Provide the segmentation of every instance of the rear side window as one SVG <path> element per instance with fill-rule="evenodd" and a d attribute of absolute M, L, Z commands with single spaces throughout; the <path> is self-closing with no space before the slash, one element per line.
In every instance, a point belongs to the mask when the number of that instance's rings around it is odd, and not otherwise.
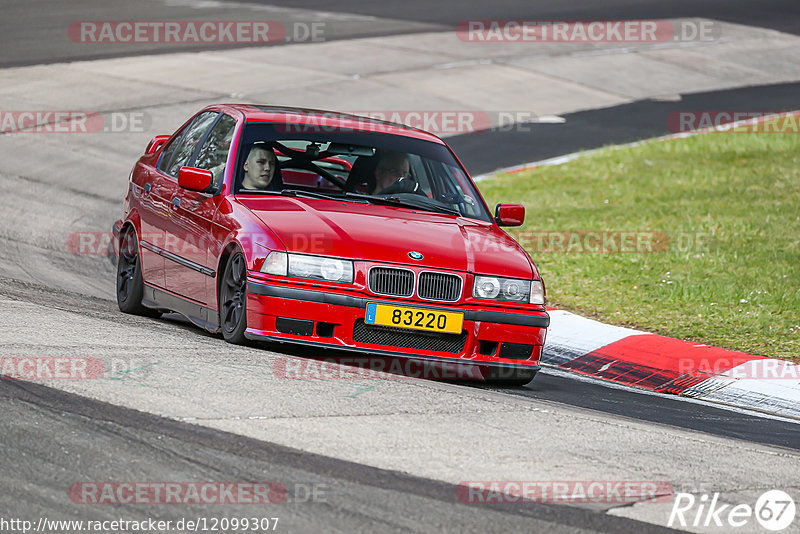
<path fill-rule="evenodd" d="M 206 139 L 199 151 L 196 162 L 193 166 L 203 169 L 210 170 L 213 176 L 212 187 L 216 189 L 219 185 L 224 174 L 227 160 L 236 123 L 235 119 L 226 115 L 222 115 Z"/>
<path fill-rule="evenodd" d="M 164 155 L 159 166 L 162 171 L 173 176 L 177 176 L 178 172 L 181 167 L 189 164 L 198 144 L 204 137 L 206 133 L 218 116 L 218 112 L 210 111 L 198 115 L 194 121 L 186 128 L 182 136 L 176 137 L 165 150 Z"/>

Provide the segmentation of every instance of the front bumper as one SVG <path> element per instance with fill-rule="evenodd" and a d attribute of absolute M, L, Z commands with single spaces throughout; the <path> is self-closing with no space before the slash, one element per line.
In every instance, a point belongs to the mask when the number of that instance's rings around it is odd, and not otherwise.
<path fill-rule="evenodd" d="M 336 292 L 265 283 L 251 279 L 248 282 L 247 325 L 246 337 L 253 340 L 286 341 L 320 347 L 339 349 L 384 356 L 403 356 L 421 359 L 451 361 L 495 367 L 538 369 L 550 316 L 544 311 L 513 310 L 497 311 L 471 306 L 445 305 L 415 302 L 402 302 L 380 297 L 357 296 Z M 444 311 L 458 311 L 464 314 L 462 334 L 437 334 L 403 329 L 371 326 L 364 323 L 367 302 L 375 302 Z"/>

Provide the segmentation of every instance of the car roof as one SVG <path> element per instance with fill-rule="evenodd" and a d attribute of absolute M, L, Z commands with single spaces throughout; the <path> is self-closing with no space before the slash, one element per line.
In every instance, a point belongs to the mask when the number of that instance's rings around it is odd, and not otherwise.
<path fill-rule="evenodd" d="M 244 115 L 246 122 L 269 122 L 284 123 L 288 122 L 334 128 L 350 129 L 359 131 L 384 133 L 420 139 L 444 145 L 445 143 L 438 137 L 423 130 L 401 124 L 340 112 L 303 108 L 246 104 L 221 104 L 206 108 L 221 111 L 225 109 L 237 111 Z"/>

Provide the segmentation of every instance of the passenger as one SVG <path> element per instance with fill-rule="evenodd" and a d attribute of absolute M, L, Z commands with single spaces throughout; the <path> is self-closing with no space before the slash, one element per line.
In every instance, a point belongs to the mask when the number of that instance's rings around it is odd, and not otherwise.
<path fill-rule="evenodd" d="M 243 166 L 245 173 L 242 183 L 242 189 L 258 190 L 275 189 L 274 187 L 270 188 L 277 169 L 278 161 L 276 156 L 272 148 L 264 144 L 255 144 L 251 149 Z"/>
<path fill-rule="evenodd" d="M 405 153 L 390 151 L 383 154 L 377 164 L 374 171 L 376 187 L 372 194 L 383 194 L 409 192 L 413 192 L 418 188 L 418 184 L 412 178 L 410 172 L 409 156 Z"/>

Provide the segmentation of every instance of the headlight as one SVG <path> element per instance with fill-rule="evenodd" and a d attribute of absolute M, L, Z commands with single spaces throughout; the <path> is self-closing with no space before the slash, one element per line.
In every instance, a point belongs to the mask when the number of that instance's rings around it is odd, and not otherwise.
<path fill-rule="evenodd" d="M 325 257 L 294 254 L 288 254 L 284 252 L 271 252 L 262 266 L 262 272 L 269 274 L 321 280 L 342 283 L 353 283 L 354 269 L 352 261 Z"/>
<path fill-rule="evenodd" d="M 473 292 L 474 297 L 486 299 L 495 299 L 499 295 L 500 289 L 500 282 L 497 278 L 487 277 L 476 277 Z"/>
<path fill-rule="evenodd" d="M 527 280 L 512 279 L 495 277 L 477 276 L 476 275 L 473 288 L 473 297 L 483 299 L 517 302 L 528 302 L 531 294 L 531 281 Z"/>
<path fill-rule="evenodd" d="M 528 280 L 511 279 L 485 276 L 476 276 L 473 289 L 473 297 L 482 299 L 508 301 L 511 302 L 527 302 L 534 304 L 543 305 L 545 302 L 544 286 L 541 280 L 528 281 Z"/>

